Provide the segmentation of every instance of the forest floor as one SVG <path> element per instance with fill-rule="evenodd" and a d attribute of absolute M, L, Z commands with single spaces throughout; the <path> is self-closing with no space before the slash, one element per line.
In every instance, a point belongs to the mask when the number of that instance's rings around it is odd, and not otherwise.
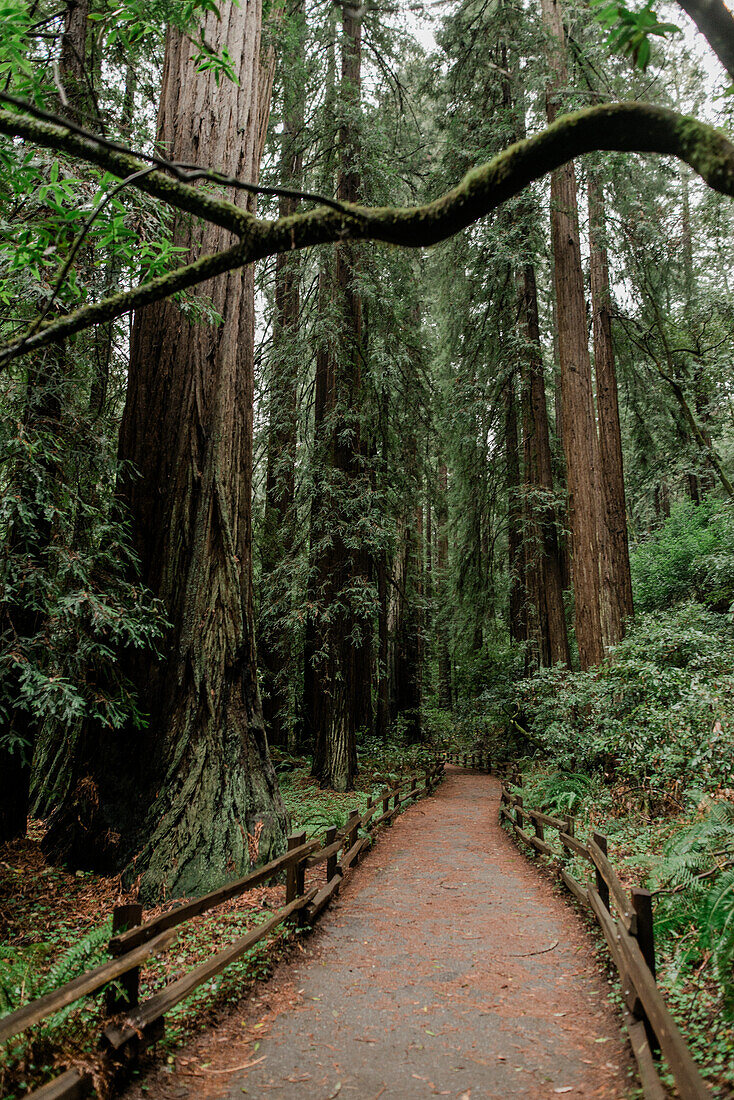
<path fill-rule="evenodd" d="M 401 815 L 347 882 L 315 934 L 299 944 L 254 995 L 126 1093 L 127 1100 L 266 1096 L 330 1100 L 340 1094 L 366 1100 L 442 1095 L 470 1100 L 493 1098 L 595 1097 L 602 1100 L 632 1096 L 636 1090 L 630 1060 L 601 968 L 593 957 L 597 946 L 580 917 L 554 890 L 549 878 L 529 863 L 498 824 L 499 783 L 485 774 L 452 770 L 434 795 Z"/>

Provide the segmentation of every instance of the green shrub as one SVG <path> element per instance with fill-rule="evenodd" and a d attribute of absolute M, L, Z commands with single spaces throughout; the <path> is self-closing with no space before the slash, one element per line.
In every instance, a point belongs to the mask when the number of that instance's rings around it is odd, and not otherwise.
<path fill-rule="evenodd" d="M 734 636 L 729 619 L 690 602 L 666 612 L 649 613 L 640 617 L 626 638 L 598 668 L 578 674 L 560 667 L 542 670 L 519 684 L 517 696 L 518 730 L 521 726 L 534 753 L 567 772 L 599 773 L 609 781 L 621 781 L 640 790 L 649 804 L 681 797 L 687 788 L 734 783 Z"/>
<path fill-rule="evenodd" d="M 699 506 L 685 501 L 674 506 L 670 516 L 654 535 L 632 550 L 631 560 L 635 605 L 637 611 L 663 610 L 680 601 L 695 599 L 716 610 L 725 611 L 734 601 L 734 508 L 731 503 L 709 496 Z"/>

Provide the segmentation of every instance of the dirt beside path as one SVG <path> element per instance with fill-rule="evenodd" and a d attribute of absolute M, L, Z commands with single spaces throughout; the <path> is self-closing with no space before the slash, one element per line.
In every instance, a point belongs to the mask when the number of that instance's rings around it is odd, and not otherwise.
<path fill-rule="evenodd" d="M 631 1092 L 629 1059 L 617 1019 L 606 999 L 606 986 L 591 956 L 592 943 L 574 910 L 553 892 L 550 881 L 521 854 L 497 823 L 499 783 L 483 774 L 450 769 L 434 796 L 401 815 L 346 883 L 339 898 L 292 962 L 282 965 L 238 1021 L 240 1035 L 203 1036 L 189 1060 L 177 1058 L 176 1073 L 159 1074 L 145 1095 L 165 1097 L 272 1097 L 278 1100 L 347 1098 L 404 1100 L 439 1095 L 463 1100 L 568 1097 L 623 1098 Z"/>

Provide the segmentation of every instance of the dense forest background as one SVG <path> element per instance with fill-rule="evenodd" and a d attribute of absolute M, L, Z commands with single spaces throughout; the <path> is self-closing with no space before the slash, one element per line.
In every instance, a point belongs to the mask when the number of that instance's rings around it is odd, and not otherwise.
<path fill-rule="evenodd" d="M 28 818 L 44 821 L 44 852 L 57 865 L 122 875 L 148 899 L 199 892 L 244 866 L 282 850 L 289 825 L 287 790 L 299 768 L 336 792 L 361 786 L 365 762 L 383 750 L 407 757 L 460 740 L 525 763 L 526 786 L 544 807 L 616 819 L 621 852 L 654 879 L 689 1017 L 733 1006 L 734 920 L 734 468 L 732 204 L 680 160 L 597 151 L 560 167 L 430 250 L 359 240 L 288 249 L 147 303 L 128 296 L 200 258 L 232 247 L 233 233 L 216 215 L 217 196 L 227 196 L 247 218 L 289 218 L 321 203 L 411 207 L 443 195 L 470 170 L 574 110 L 624 101 L 651 103 L 732 131 L 731 41 L 701 36 L 682 8 L 499 0 L 414 4 L 199 0 L 0 0 L 0 75 L 0 331 L 8 349 L 0 379 L 0 842 L 24 836 Z M 151 157 L 175 180 L 197 180 L 213 218 L 146 189 L 153 166 L 122 172 L 40 133 L 61 126 Z M 64 319 L 107 297 L 118 304 L 99 324 L 63 330 Z M 30 114 L 38 132 L 16 128 Z"/>

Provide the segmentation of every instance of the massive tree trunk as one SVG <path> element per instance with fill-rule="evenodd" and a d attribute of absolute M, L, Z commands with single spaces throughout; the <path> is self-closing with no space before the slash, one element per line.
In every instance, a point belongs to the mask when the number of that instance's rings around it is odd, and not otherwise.
<path fill-rule="evenodd" d="M 126 465 L 119 492 L 129 513 L 143 581 L 162 600 L 171 625 L 160 661 L 121 654 L 138 688 L 140 709 L 149 716 L 147 729 L 99 734 L 90 746 L 93 761 L 75 789 L 77 824 L 59 821 L 51 836 L 52 849 L 84 866 L 126 868 L 128 881 L 139 875 L 143 899 L 198 893 L 249 866 L 247 833 L 259 837 L 259 858 L 267 858 L 283 848 L 286 821 L 266 743 L 256 677 L 250 552 L 254 301 L 252 268 L 205 283 L 197 293 L 206 296 L 223 319 L 219 327 L 190 323 L 172 302 L 148 307 L 135 318 L 127 398 L 120 435 L 120 457 Z M 226 45 L 237 62 L 239 86 L 194 71 L 189 40 L 172 28 L 168 35 L 159 121 L 159 142 L 172 159 L 189 162 L 203 160 L 243 179 L 257 179 L 260 151 L 259 96 L 260 0 L 222 6 L 221 20 L 209 13 L 203 29 L 214 48 Z M 228 232 L 181 217 L 175 225 L 175 243 L 197 254 L 219 251 L 232 243 Z"/>
<path fill-rule="evenodd" d="M 624 637 L 627 621 L 633 614 L 632 588 L 628 544 L 622 449 L 614 350 L 612 338 L 608 263 L 605 239 L 605 215 L 603 191 L 594 173 L 589 172 L 588 183 L 590 257 L 590 277 L 599 437 L 599 461 L 602 496 L 600 512 L 601 576 L 601 605 L 605 645 L 617 645 Z"/>
<path fill-rule="evenodd" d="M 570 656 L 563 598 L 563 570 L 557 520 L 552 499 L 554 484 L 539 321 L 536 280 L 533 266 L 527 263 L 522 272 L 520 314 L 526 341 L 527 385 L 529 410 L 529 432 L 525 439 L 526 468 L 525 475 L 532 499 L 528 503 L 531 524 L 533 551 L 539 558 L 537 570 L 537 596 L 541 662 L 553 665 L 557 663 L 570 664 Z"/>
<path fill-rule="evenodd" d="M 551 221 L 562 397 L 562 439 L 566 458 L 569 518 L 572 540 L 573 577 L 576 637 L 581 668 L 586 669 L 600 662 L 604 654 L 601 630 L 597 498 L 597 441 L 588 342 L 584 285 L 581 261 L 575 171 L 572 161 L 551 175 Z M 542 0 L 543 19 L 551 37 L 549 56 L 551 79 L 546 99 L 548 123 L 553 123 L 557 113 L 557 95 L 568 83 L 565 49 L 565 37 L 560 6 L 557 0 Z"/>
<path fill-rule="evenodd" d="M 259 655 L 264 684 L 263 710 L 270 744 L 293 747 L 293 718 L 294 714 L 292 637 L 288 627 L 282 625 L 289 604 L 290 580 L 287 563 L 292 553 L 294 540 L 295 472 L 297 429 L 297 401 L 299 356 L 300 284 L 301 257 L 299 252 L 279 254 L 276 258 L 275 285 L 275 308 L 269 396 L 270 400 L 264 526 L 263 574 L 265 597 L 276 613 L 269 617 L 270 606 L 263 608 L 259 641 Z M 284 98 L 279 183 L 296 191 L 302 186 L 303 98 L 293 74 L 289 72 L 284 79 Z M 300 7 L 295 14 L 298 49 L 294 57 L 296 73 L 303 58 L 303 17 Z M 279 215 L 285 217 L 297 211 L 298 200 L 290 196 L 280 196 Z"/>

